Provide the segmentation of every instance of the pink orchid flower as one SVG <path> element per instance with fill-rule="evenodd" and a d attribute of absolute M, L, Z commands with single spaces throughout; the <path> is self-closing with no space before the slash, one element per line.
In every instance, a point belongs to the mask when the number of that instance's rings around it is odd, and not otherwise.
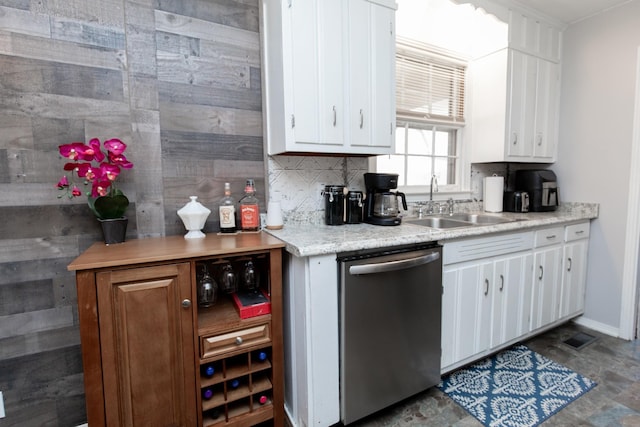
<path fill-rule="evenodd" d="M 67 176 L 62 176 L 58 183 L 57 182 L 57 186 L 59 189 L 63 189 L 69 186 L 69 182 L 67 178 Z"/>
<path fill-rule="evenodd" d="M 109 180 L 109 181 L 113 181 L 117 178 L 120 173 L 120 168 L 116 165 L 111 164 L 107 163 L 102 163 L 100 166 L 100 176 Z"/>
<path fill-rule="evenodd" d="M 72 189 L 71 193 L 73 197 L 78 197 L 82 195 L 82 193 L 80 189 L 75 185 L 74 185 Z"/>
<path fill-rule="evenodd" d="M 104 142 L 104 145 L 108 153 L 118 156 L 122 154 L 126 149 L 127 146 L 121 140 L 117 139 L 111 139 Z"/>

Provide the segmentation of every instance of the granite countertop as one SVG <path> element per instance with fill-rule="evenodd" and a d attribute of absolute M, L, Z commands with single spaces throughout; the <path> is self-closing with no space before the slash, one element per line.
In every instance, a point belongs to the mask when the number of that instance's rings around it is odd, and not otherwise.
<path fill-rule="evenodd" d="M 443 242 L 447 240 L 512 231 L 522 231 L 537 227 L 561 224 L 598 217 L 599 205 L 592 203 L 563 203 L 555 212 L 520 213 L 492 213 L 466 211 L 470 213 L 479 213 L 509 218 L 517 221 L 490 225 L 475 225 L 467 227 L 447 229 L 437 229 L 403 222 L 400 226 L 379 226 L 367 224 L 348 224 L 337 226 L 329 226 L 322 224 L 296 223 L 286 223 L 282 230 L 265 230 L 269 233 L 285 242 L 287 251 L 296 256 L 302 257 L 408 244 L 435 241 Z"/>

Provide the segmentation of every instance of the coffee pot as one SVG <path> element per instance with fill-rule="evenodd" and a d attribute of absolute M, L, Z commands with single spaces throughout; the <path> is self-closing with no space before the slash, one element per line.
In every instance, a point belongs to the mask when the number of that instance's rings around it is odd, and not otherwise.
<path fill-rule="evenodd" d="M 364 176 L 366 190 L 364 222 L 376 225 L 399 225 L 401 221 L 400 211 L 397 198 L 401 198 L 403 210 L 407 210 L 405 193 L 390 191 L 397 188 L 398 175 L 385 173 L 365 173 Z"/>
<path fill-rule="evenodd" d="M 400 211 L 399 212 L 398 198 L 401 198 L 403 209 L 407 209 L 405 194 L 401 192 L 392 192 L 388 191 L 386 192 L 382 192 L 374 193 L 374 198 L 373 215 L 382 218 L 390 218 L 397 217 Z"/>

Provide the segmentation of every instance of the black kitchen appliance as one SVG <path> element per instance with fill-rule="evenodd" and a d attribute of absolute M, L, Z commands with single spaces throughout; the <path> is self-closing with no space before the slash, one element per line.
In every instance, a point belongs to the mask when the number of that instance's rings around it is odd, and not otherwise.
<path fill-rule="evenodd" d="M 531 170 L 517 170 L 515 173 L 515 190 L 524 191 L 528 193 L 529 197 L 529 212 L 540 212 L 555 211 L 559 203 L 557 179 L 554 171 L 543 169 L 533 169 Z"/>
<path fill-rule="evenodd" d="M 509 212 L 529 212 L 529 197 L 528 192 L 524 191 L 505 191 L 503 197 L 503 205 L 504 211 Z"/>
<path fill-rule="evenodd" d="M 364 176 L 366 191 L 364 222 L 376 225 L 400 225 L 401 219 L 397 198 L 401 198 L 403 210 L 407 210 L 406 198 L 404 193 L 390 191 L 397 188 L 398 174 L 378 173 L 365 173 Z"/>

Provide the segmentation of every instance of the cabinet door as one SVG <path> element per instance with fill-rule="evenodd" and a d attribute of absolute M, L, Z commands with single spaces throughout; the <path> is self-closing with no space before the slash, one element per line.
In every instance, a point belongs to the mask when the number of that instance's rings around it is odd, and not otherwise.
<path fill-rule="evenodd" d="M 535 114 L 535 131 L 533 145 L 533 157 L 537 160 L 541 160 L 552 161 L 555 157 L 557 137 L 557 99 L 559 79 L 558 70 L 559 68 L 557 64 L 541 59 L 537 59 L 536 93 Z"/>
<path fill-rule="evenodd" d="M 559 309 L 561 274 L 561 256 L 562 250 L 561 246 L 552 246 L 534 252 L 534 271 L 532 299 L 531 322 L 531 329 L 532 331 L 552 323 L 559 319 Z"/>
<path fill-rule="evenodd" d="M 189 263 L 102 272 L 97 274 L 97 282 L 100 337 L 107 425 L 112 426 L 184 426 L 197 424 L 194 343 L 192 296 Z"/>
<path fill-rule="evenodd" d="M 507 160 L 520 160 L 531 157 L 533 153 L 533 132 L 535 120 L 535 106 L 537 70 L 536 58 L 526 54 L 509 49 L 511 73 L 510 88 L 509 118 L 508 122 L 509 130 L 508 135 Z"/>
<path fill-rule="evenodd" d="M 441 364 L 443 368 L 459 362 L 489 348 L 491 332 L 491 282 L 494 266 L 490 263 L 473 264 L 451 267 L 445 267 L 443 271 L 443 289 L 442 346 L 442 355 Z"/>
<path fill-rule="evenodd" d="M 577 241 L 565 244 L 563 255 L 563 277 L 560 310 L 560 316 L 561 318 L 578 314 L 584 311 L 586 275 L 586 260 L 587 256 L 588 240 L 579 240 Z"/>
<path fill-rule="evenodd" d="M 531 294 L 533 257 L 531 253 L 526 253 L 505 258 L 496 261 L 494 274 L 492 334 L 491 347 L 494 348 L 529 332 Z"/>
<path fill-rule="evenodd" d="M 355 153 L 359 152 L 358 146 L 385 148 L 390 148 L 393 140 L 395 116 L 395 63 L 394 10 L 365 0 L 350 0 L 347 4 L 348 30 L 348 64 L 349 76 L 348 80 L 349 96 L 349 143 Z"/>
<path fill-rule="evenodd" d="M 293 113 L 292 124 L 296 142 L 332 145 L 342 145 L 344 140 L 345 119 L 345 105 L 343 85 L 344 78 L 343 63 L 344 65 L 342 21 L 342 2 L 337 0 L 292 1 L 289 11 L 290 32 L 283 36 L 292 38 L 287 43 L 291 48 L 291 56 L 293 87 L 292 95 Z"/>

